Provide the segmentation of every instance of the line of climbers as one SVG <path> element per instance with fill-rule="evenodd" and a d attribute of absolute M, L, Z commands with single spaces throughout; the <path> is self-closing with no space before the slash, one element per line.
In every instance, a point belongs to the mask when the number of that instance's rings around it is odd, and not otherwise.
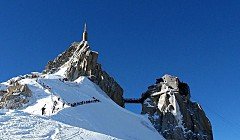
<path fill-rule="evenodd" d="M 50 88 L 47 84 L 46 86 L 45 83 L 38 82 L 42 87 L 46 89 L 51 90 L 51 86 Z"/>
<path fill-rule="evenodd" d="M 101 102 L 100 100 L 95 98 L 96 97 L 92 97 L 93 99 L 94 100 L 90 100 L 78 102 L 70 103 L 65 103 L 68 105 L 72 107 L 75 107 L 81 105 L 88 104 L 92 103 Z"/>
<path fill-rule="evenodd" d="M 71 103 L 67 103 L 63 102 L 62 107 L 63 109 L 65 104 L 69 106 L 74 107 L 87 104 L 101 102 L 100 100 L 95 98 L 96 97 L 91 97 L 94 99 L 90 100 L 77 102 Z M 61 107 L 60 108 L 56 106 L 59 105 L 60 98 L 58 98 L 58 101 L 54 101 L 52 109 L 52 113 L 54 113 L 58 111 Z M 46 104 L 42 107 L 41 112 L 42 110 L 42 115 L 45 115 L 46 113 Z"/>

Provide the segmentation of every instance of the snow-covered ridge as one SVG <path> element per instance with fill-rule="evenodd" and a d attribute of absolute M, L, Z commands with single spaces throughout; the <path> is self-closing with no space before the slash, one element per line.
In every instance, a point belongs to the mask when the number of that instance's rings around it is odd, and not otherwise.
<path fill-rule="evenodd" d="M 9 137 L 13 139 L 25 138 L 48 139 L 63 139 L 68 138 L 72 139 L 125 139 L 130 140 L 134 139 L 141 140 L 158 140 L 163 138 L 155 129 L 147 118 L 143 116 L 135 114 L 119 106 L 114 102 L 95 84 L 85 77 L 80 77 L 74 81 L 66 81 L 62 76 L 51 74 L 39 74 L 33 78 L 24 76 L 22 78 L 18 77 L 13 79 L 18 79 L 19 84 L 28 86 L 32 93 L 30 100 L 19 109 L 12 112 L 10 111 L 2 110 L 0 117 L 1 122 L 0 131 L 0 137 L 5 138 Z M 6 83 L 2 83 L 0 88 L 4 90 L 9 85 Z M 69 138 L 73 132 L 74 133 L 73 137 Z"/>

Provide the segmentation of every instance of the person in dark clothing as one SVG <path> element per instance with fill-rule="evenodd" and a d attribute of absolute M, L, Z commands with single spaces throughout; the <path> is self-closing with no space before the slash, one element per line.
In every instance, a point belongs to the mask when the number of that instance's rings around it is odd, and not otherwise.
<path fill-rule="evenodd" d="M 42 109 L 41 108 L 42 112 L 42 115 L 46 114 L 45 109 L 46 111 L 46 103 Z"/>
<path fill-rule="evenodd" d="M 54 112 L 56 109 L 56 105 L 58 104 L 56 100 L 55 102 L 54 100 L 52 113 L 54 113 Z"/>
<path fill-rule="evenodd" d="M 75 107 L 76 105 L 76 103 L 72 103 L 71 106 L 71 107 Z"/>

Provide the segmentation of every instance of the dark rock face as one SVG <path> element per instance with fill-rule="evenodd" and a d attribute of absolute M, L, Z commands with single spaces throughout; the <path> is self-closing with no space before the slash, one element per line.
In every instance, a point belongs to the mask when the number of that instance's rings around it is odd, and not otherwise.
<path fill-rule="evenodd" d="M 161 78 L 157 80 L 156 84 L 150 86 L 146 92 L 142 96 L 149 95 L 147 99 L 143 102 L 142 107 L 142 114 L 147 114 L 150 120 L 154 126 L 166 139 L 170 140 L 174 139 L 181 140 L 213 140 L 212 128 L 209 120 L 206 116 L 203 110 L 199 104 L 195 102 L 190 101 L 190 91 L 188 85 L 185 83 L 180 82 L 178 78 L 170 75 L 166 75 Z"/>
<path fill-rule="evenodd" d="M 94 51 L 91 51 L 89 46 L 86 41 L 81 41 L 83 42 L 74 42 L 70 47 L 70 48 L 61 54 L 56 58 L 53 61 L 49 61 L 43 73 L 47 73 L 51 74 L 56 73 L 63 74 L 68 80 L 73 81 L 80 77 L 81 76 L 86 76 L 92 81 L 98 85 L 105 92 L 106 92 L 109 97 L 119 105 L 123 107 L 124 107 L 123 94 L 123 90 L 119 84 L 101 68 L 101 63 L 100 65 L 97 61 L 98 57 L 98 53 Z"/>

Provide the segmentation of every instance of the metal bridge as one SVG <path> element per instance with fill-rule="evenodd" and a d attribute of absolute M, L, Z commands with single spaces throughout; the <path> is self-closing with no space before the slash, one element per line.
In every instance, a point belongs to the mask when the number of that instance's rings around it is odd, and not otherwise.
<path fill-rule="evenodd" d="M 145 94 L 144 92 L 141 96 L 141 98 L 124 98 L 124 102 L 127 103 L 143 104 L 143 103 L 147 98 L 151 96 L 151 94 L 147 92 Z"/>

